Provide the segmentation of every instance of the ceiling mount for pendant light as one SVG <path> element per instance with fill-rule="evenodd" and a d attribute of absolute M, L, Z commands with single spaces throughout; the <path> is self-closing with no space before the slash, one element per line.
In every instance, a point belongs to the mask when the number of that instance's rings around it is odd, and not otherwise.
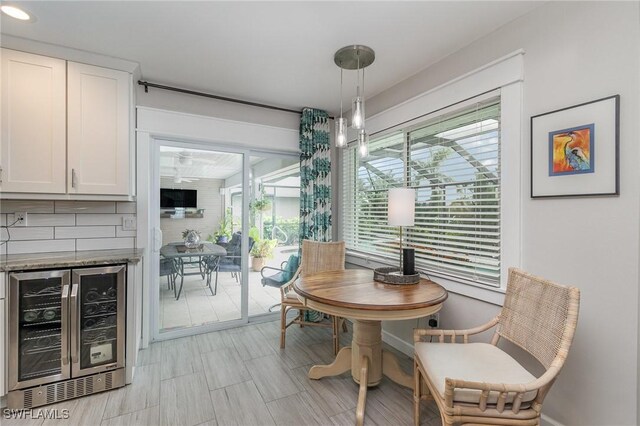
<path fill-rule="evenodd" d="M 341 107 L 340 118 L 336 120 L 336 147 L 342 147 L 346 146 L 346 130 L 347 125 L 346 121 L 343 117 L 342 104 L 342 70 L 356 70 L 357 74 L 356 95 L 353 99 L 352 108 L 352 119 L 351 126 L 358 131 L 358 143 L 361 156 L 367 155 L 368 149 L 368 137 L 365 131 L 365 118 L 364 75 L 364 69 L 375 61 L 375 52 L 371 48 L 361 45 L 352 45 L 341 48 L 334 54 L 334 61 L 341 70 L 341 78 L 340 89 Z M 360 70 L 362 70 L 362 87 L 360 84 Z"/>

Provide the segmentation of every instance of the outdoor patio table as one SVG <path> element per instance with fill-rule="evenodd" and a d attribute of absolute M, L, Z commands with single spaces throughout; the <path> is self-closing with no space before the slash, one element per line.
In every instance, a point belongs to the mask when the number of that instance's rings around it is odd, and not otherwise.
<path fill-rule="evenodd" d="M 195 275 L 200 275 L 204 278 L 205 274 L 210 274 L 211 270 L 207 268 L 203 268 L 203 263 L 212 258 L 219 258 L 226 255 L 227 253 L 225 248 L 209 242 L 203 242 L 199 248 L 189 249 L 185 247 L 183 242 L 170 243 L 161 247 L 160 254 L 166 258 L 171 259 L 175 262 L 177 274 L 180 276 L 180 285 L 176 295 L 176 300 L 179 299 L 183 285 L 184 280 L 184 276 Z M 198 263 L 199 271 L 195 272 L 185 272 L 185 265 Z M 195 262 L 186 260 L 194 257 L 199 259 Z"/>

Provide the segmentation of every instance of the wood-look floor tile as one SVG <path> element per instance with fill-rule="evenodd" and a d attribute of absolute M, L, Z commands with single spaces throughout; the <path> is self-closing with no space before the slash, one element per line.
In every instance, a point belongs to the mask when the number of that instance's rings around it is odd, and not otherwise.
<path fill-rule="evenodd" d="M 173 344 L 163 346 L 162 350 L 161 369 L 161 380 L 165 380 L 195 373 L 203 371 L 203 367 L 197 342 L 192 337 L 177 345 Z M 168 341 L 162 342 L 167 343 Z"/>
<path fill-rule="evenodd" d="M 331 377 L 326 377 L 319 380 L 312 380 L 307 377 L 310 366 L 293 369 L 292 373 L 305 388 L 322 409 L 327 416 L 334 416 L 348 410 L 355 409 L 357 403 L 358 385 L 353 381 L 349 372 L 339 376 Z"/>
<path fill-rule="evenodd" d="M 140 350 L 138 354 L 137 361 L 137 366 L 147 365 L 160 362 L 162 353 L 162 343 L 152 343 L 145 349 Z"/>
<path fill-rule="evenodd" d="M 109 398 L 109 393 L 100 393 L 82 398 L 76 399 L 69 409 L 69 415 L 68 419 L 53 419 L 44 421 L 43 426 L 48 426 L 60 424 L 76 426 L 93 425 L 98 425 L 102 420 L 106 405 Z M 57 409 L 66 404 L 62 403 L 63 405 L 56 404 L 46 408 Z"/>
<path fill-rule="evenodd" d="M 224 348 L 214 351 L 203 353 L 201 357 L 208 386 L 210 390 L 216 389 L 243 382 L 252 379 L 244 363 L 240 358 L 235 348 Z"/>
<path fill-rule="evenodd" d="M 220 331 L 202 334 L 195 336 L 195 339 L 198 345 L 200 353 L 204 353 L 209 352 L 216 350 L 228 348 L 234 348 L 233 340 L 231 338 L 229 331 L 225 330 Z"/>
<path fill-rule="evenodd" d="M 193 375 L 182 376 L 162 381 L 160 395 L 160 425 L 185 425 L 189 426 L 196 425 L 215 418 L 215 414 L 212 405 L 206 380 L 202 374 L 191 374 Z"/>
<path fill-rule="evenodd" d="M 142 366 L 135 368 L 135 374 L 133 383 L 122 388 L 108 392 L 109 397 L 103 418 L 107 419 L 158 405 L 160 398 L 160 364 L 149 364 L 151 365 Z"/>
<path fill-rule="evenodd" d="M 328 424 L 329 420 L 317 403 L 313 399 L 308 392 L 303 392 L 273 401 L 267 403 L 267 406 L 274 420 L 277 425 L 295 426 L 302 425 L 316 425 L 320 426 Z"/>
<path fill-rule="evenodd" d="M 330 417 L 329 419 L 332 425 L 339 426 L 352 426 L 356 423 L 355 407 L 354 409 L 348 410 Z M 381 424 L 376 422 L 370 415 L 373 410 L 366 406 L 365 413 L 364 424 L 367 426 L 398 426 L 396 425 L 388 425 L 385 423 Z"/>
<path fill-rule="evenodd" d="M 216 420 L 214 419 L 212 419 L 205 422 L 199 424 L 196 426 L 216 426 L 218 425 Z M 224 426 L 223 424 L 222 426 Z"/>
<path fill-rule="evenodd" d="M 303 390 L 303 386 L 294 378 L 289 370 L 283 366 L 279 357 L 274 355 L 252 359 L 245 362 L 247 368 L 254 382 L 265 402 L 271 401 L 295 394 Z"/>
<path fill-rule="evenodd" d="M 216 415 L 216 419 L 219 425 L 230 426 L 267 425 L 275 425 L 270 413 L 253 381 L 248 381 L 224 388 L 211 391 L 211 398 Z"/>
<path fill-rule="evenodd" d="M 254 328 L 250 328 L 245 331 L 230 334 L 236 348 L 242 360 L 247 360 L 274 354 L 273 350 L 260 331 Z"/>
<path fill-rule="evenodd" d="M 102 421 L 101 426 L 144 426 L 159 425 L 159 405 L 149 408 L 109 419 Z"/>
<path fill-rule="evenodd" d="M 7 418 L 2 415 L 0 424 L 3 426 L 41 426 L 45 419 L 40 417 L 44 414 L 39 414 L 41 410 L 49 408 L 50 407 L 42 407 L 40 408 L 35 408 L 31 413 L 32 418 L 19 418 L 15 417 L 11 418 Z M 0 409 L 4 411 L 4 408 Z M 62 415 L 62 413 L 59 414 Z"/>

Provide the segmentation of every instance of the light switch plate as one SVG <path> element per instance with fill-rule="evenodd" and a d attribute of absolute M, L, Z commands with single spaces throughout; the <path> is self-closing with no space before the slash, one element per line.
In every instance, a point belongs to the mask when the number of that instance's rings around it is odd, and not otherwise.
<path fill-rule="evenodd" d="M 136 230 L 137 226 L 135 217 L 123 217 L 123 230 L 126 231 L 132 231 Z"/>

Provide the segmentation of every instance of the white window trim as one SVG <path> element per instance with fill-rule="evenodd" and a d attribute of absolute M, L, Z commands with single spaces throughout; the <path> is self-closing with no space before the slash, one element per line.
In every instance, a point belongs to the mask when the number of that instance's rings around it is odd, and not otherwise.
<path fill-rule="evenodd" d="M 500 287 L 490 287 L 455 278 L 440 276 L 435 273 L 431 274 L 432 279 L 442 285 L 449 291 L 499 305 L 503 303 L 509 267 L 517 267 L 521 266 L 522 236 L 521 215 L 523 190 L 521 181 L 523 161 L 521 155 L 525 141 L 523 121 L 524 50 L 518 50 L 457 78 L 379 113 L 367 119 L 367 130 L 370 135 L 412 120 L 416 118 L 493 90 L 499 90 L 501 99 L 501 272 Z M 363 267 L 373 268 L 387 264 L 388 260 L 353 252 L 347 252 L 347 263 Z M 342 240 L 342 223 L 339 222 L 339 235 Z M 511 158 L 515 161 L 503 161 Z"/>

